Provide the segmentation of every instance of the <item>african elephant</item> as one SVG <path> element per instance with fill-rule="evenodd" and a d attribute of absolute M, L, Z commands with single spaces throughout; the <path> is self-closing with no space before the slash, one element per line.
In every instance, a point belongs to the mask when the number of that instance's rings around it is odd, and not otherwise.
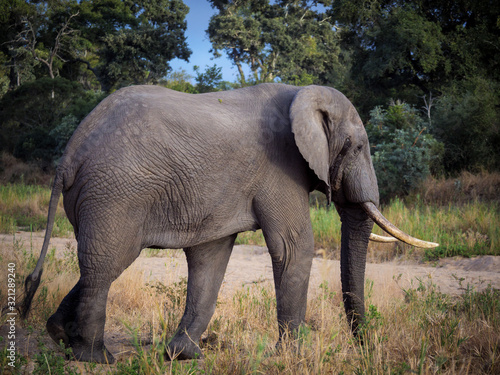
<path fill-rule="evenodd" d="M 73 227 L 78 244 L 80 279 L 47 322 L 47 331 L 53 339 L 71 347 L 76 358 L 82 361 L 113 362 L 114 358 L 106 349 L 103 341 L 107 295 L 111 284 L 137 257 L 143 248 L 183 248 L 188 262 L 188 281 L 186 307 L 177 331 L 168 345 L 169 351 L 179 353 L 179 358 L 194 358 L 202 355 L 198 343 L 214 312 L 217 296 L 236 237 L 239 232 L 262 229 L 272 259 L 280 340 L 289 329 L 292 333 L 304 322 L 309 278 L 314 247 L 308 200 L 309 193 L 316 189 L 326 194 L 329 201 L 333 201 L 342 221 L 341 246 L 341 280 L 346 312 L 355 335 L 364 315 L 364 277 L 367 247 L 374 221 L 395 237 L 416 245 L 432 247 L 437 245 L 412 238 L 391 225 L 378 211 L 379 196 L 367 135 L 359 115 L 346 97 L 333 88 L 317 86 L 297 87 L 281 84 L 262 84 L 257 86 L 222 92 L 192 95 L 153 86 L 137 86 L 121 89 L 104 100 L 81 123 L 69 141 L 56 173 L 49 207 L 47 228 L 41 255 L 34 271 L 27 279 L 24 313 L 29 310 L 31 300 L 40 280 L 43 261 L 47 250 L 59 195 L 63 193 L 65 211 Z"/>

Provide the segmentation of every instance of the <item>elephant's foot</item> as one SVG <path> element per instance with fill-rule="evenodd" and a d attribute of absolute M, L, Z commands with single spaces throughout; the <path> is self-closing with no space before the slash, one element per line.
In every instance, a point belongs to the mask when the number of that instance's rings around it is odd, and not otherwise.
<path fill-rule="evenodd" d="M 72 359 L 83 362 L 92 362 L 104 364 L 112 364 L 116 361 L 114 357 L 107 349 L 104 344 L 96 344 L 90 345 L 78 344 L 69 345 L 72 349 L 72 355 L 68 356 L 67 359 Z"/>
<path fill-rule="evenodd" d="M 198 345 L 186 336 L 180 337 L 174 337 L 168 345 L 165 355 L 168 360 L 178 360 L 199 359 L 203 358 L 202 352 Z"/>
<path fill-rule="evenodd" d="M 66 356 L 70 360 L 75 359 L 79 361 L 86 362 L 106 363 L 111 364 L 115 362 L 114 356 L 110 353 L 102 342 L 98 343 L 94 342 L 90 344 L 85 343 L 80 336 L 75 322 L 66 322 L 62 315 L 57 312 L 49 318 L 46 325 L 47 331 L 52 339 L 58 344 L 62 341 L 65 347 L 72 349 L 72 354 Z"/>

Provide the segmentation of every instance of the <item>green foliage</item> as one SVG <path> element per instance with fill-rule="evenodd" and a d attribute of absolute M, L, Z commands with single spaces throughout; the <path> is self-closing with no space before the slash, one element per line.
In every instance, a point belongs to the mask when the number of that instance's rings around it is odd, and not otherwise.
<path fill-rule="evenodd" d="M 277 77 L 283 82 L 294 82 L 301 77 L 308 77 L 306 81 L 325 82 L 333 70 L 343 70 L 338 60 L 338 39 L 329 18 L 315 6 L 315 1 L 286 2 L 282 1 L 255 0 L 245 2 L 211 1 L 212 6 L 219 12 L 211 18 L 207 32 L 211 41 L 214 55 L 219 57 L 223 50 L 238 68 L 240 76 L 240 84 L 244 84 L 274 81 Z M 245 77 L 243 65 L 250 66 L 251 77 Z"/>
<path fill-rule="evenodd" d="M 457 173 L 464 169 L 477 170 L 482 168 L 492 170 L 500 168 L 500 153 L 499 149 L 500 139 L 500 83 L 478 77 L 455 83 L 445 89 L 443 94 L 438 100 L 433 120 L 435 125 L 432 133 L 445 144 L 444 166 L 446 170 L 452 173 Z"/>
<path fill-rule="evenodd" d="M 78 119 L 74 115 L 70 114 L 62 118 L 61 122 L 50 131 L 48 135 L 52 138 L 57 146 L 55 148 L 55 153 L 62 154 L 66 145 L 74 131 L 77 127 L 79 123 Z"/>
<path fill-rule="evenodd" d="M 439 165 L 441 161 L 442 146 L 429 133 L 429 126 L 419 115 L 416 109 L 404 103 L 397 102 L 390 105 L 386 110 L 381 107 L 377 107 L 370 112 L 371 116 L 366 128 L 371 144 L 372 157 L 378 181 L 381 200 L 387 202 L 391 197 L 407 195 L 412 188 L 417 187 L 430 173 L 433 165 Z"/>
<path fill-rule="evenodd" d="M 348 97 L 353 98 L 357 106 L 361 108 L 364 115 L 374 106 L 384 104 L 390 98 L 398 98 L 413 104 L 418 104 L 418 97 L 439 91 L 453 82 L 479 75 L 498 82 L 500 78 L 499 71 L 500 51 L 497 47 L 500 30 L 498 26 L 499 3 L 492 1 L 479 1 L 468 0 L 452 3 L 435 0 L 426 1 L 388 0 L 376 0 L 368 2 L 361 0 L 334 0 L 328 14 L 338 26 L 344 50 L 351 56 L 352 66 L 350 77 L 353 83 L 347 90 Z"/>
<path fill-rule="evenodd" d="M 86 89 L 100 89 L 105 92 L 133 83 L 155 83 L 170 70 L 169 61 L 175 58 L 187 60 L 191 52 L 187 47 L 185 34 L 186 26 L 185 17 L 189 9 L 181 0 L 129 1 L 125 2 L 117 0 L 59 0 L 30 2 L 24 6 L 15 0 L 7 7 L 6 16 L 0 19 L 0 30 L 5 30 L 0 51 L 10 69 L 8 78 L 11 89 L 31 79 L 46 76 L 53 78 L 59 76 L 84 83 Z"/>
<path fill-rule="evenodd" d="M 176 57 L 187 60 L 191 52 L 187 47 L 186 40 L 184 33 L 187 27 L 185 17 L 189 9 L 181 0 L 165 0 L 128 2 L 112 1 L 111 9 L 115 14 L 107 12 L 100 13 L 99 7 L 103 2 L 106 8 L 110 7 L 110 1 L 93 0 L 81 1 L 81 7 L 87 11 L 88 19 L 83 18 L 79 29 L 85 39 L 94 46 L 94 50 L 99 58 L 99 63 L 95 66 L 89 66 L 99 80 L 103 91 L 108 91 L 120 85 L 134 83 L 155 83 L 167 73 L 170 68 L 168 62 Z M 108 22 L 114 22 L 114 29 L 107 26 Z M 91 23 L 92 27 L 87 30 L 87 22 Z M 105 33 L 102 37 L 96 38 L 100 33 Z M 89 62 L 81 58 L 84 63 Z"/>
<path fill-rule="evenodd" d="M 76 375 L 80 374 L 80 371 L 69 366 L 64 356 L 61 355 L 46 347 L 42 341 L 39 341 L 38 345 L 39 353 L 34 356 L 35 361 L 35 365 L 33 370 L 33 374 L 44 375 L 49 373 L 57 374 Z M 64 353 L 64 354 L 70 356 L 72 355 L 72 350 L 64 348 L 64 343 L 63 345 L 61 341 L 60 348 Z"/>
<path fill-rule="evenodd" d="M 34 81 L 28 82 L 9 92 L 0 99 L 0 127 L 2 131 L 2 149 L 25 161 L 40 161 L 48 165 L 61 156 L 67 141 L 80 121 L 105 97 L 101 92 L 85 91 L 80 84 L 60 77 L 54 78 L 43 77 Z"/>
<path fill-rule="evenodd" d="M 173 71 L 168 73 L 164 78 L 159 81 L 159 85 L 177 91 L 189 93 L 196 93 L 196 89 L 191 82 L 193 76 L 189 75 L 184 69 L 179 71 Z"/>
<path fill-rule="evenodd" d="M 210 0 L 215 12 L 207 31 L 215 57 L 225 53 L 239 70 L 239 82 L 228 83 L 221 80 L 220 68 L 214 65 L 202 72 L 197 68 L 193 77 L 183 72 L 170 72 L 169 61 L 175 58 L 187 60 L 191 53 L 186 42 L 186 15 L 189 10 L 181 0 L 128 1 L 112 0 L 81 0 L 29 1 L 12 0 L 0 2 L 0 149 L 14 153 L 25 161 L 38 161 L 45 167 L 57 160 L 74 126 L 107 94 L 121 87 L 133 84 L 159 84 L 180 91 L 192 93 L 224 90 L 262 82 L 281 82 L 301 86 L 315 84 L 334 86 L 351 99 L 365 121 L 375 108 L 397 99 L 418 107 L 427 104 L 429 125 L 422 136 L 429 132 L 442 143 L 434 143 L 433 155 L 445 154 L 441 165 L 436 158 L 430 165 L 431 173 L 455 174 L 463 170 L 497 170 L 500 166 L 499 142 L 500 72 L 499 24 L 500 2 L 464 0 L 460 2 L 390 0 L 322 0 L 280 1 L 260 0 L 242 1 Z M 392 136 L 397 142 L 408 143 L 415 133 L 394 131 Z M 406 153 L 407 163 L 426 164 L 416 154 Z M 426 172 L 417 165 L 409 178 Z M 432 96 L 435 100 L 424 103 L 422 99 Z M 407 183 L 400 190 L 407 191 L 412 185 Z M 398 173 L 396 169 L 384 168 L 391 173 Z"/>
<path fill-rule="evenodd" d="M 205 70 L 203 73 L 199 66 L 194 66 L 194 71 L 196 74 L 196 78 L 189 74 L 184 70 L 170 72 L 167 76 L 160 80 L 159 83 L 162 86 L 176 91 L 194 94 L 212 92 L 232 89 L 234 87 L 239 86 L 236 84 L 232 84 L 226 81 L 222 81 L 222 68 L 215 64 L 212 66 L 206 66 Z M 192 82 L 193 78 L 196 83 L 194 86 Z"/>
<path fill-rule="evenodd" d="M 202 93 L 210 92 L 219 91 L 222 84 L 222 67 L 218 67 L 215 64 L 211 67 L 207 66 L 205 72 L 203 73 L 200 72 L 200 68 L 197 66 L 194 67 L 194 70 L 197 74 L 195 78 L 196 82 L 196 88 L 197 92 Z"/>

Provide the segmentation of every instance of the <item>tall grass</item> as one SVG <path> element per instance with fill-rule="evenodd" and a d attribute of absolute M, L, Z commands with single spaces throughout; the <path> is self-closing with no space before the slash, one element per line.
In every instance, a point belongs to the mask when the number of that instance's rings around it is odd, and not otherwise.
<path fill-rule="evenodd" d="M 457 205 L 442 206 L 426 204 L 418 198 L 410 205 L 406 205 L 402 200 L 396 199 L 389 204 L 382 207 L 382 214 L 401 229 L 415 237 L 441 244 L 437 249 L 419 250 L 403 243 L 393 244 L 370 244 L 369 252 L 373 253 L 372 260 L 382 260 L 387 252 L 396 255 L 414 254 L 426 260 L 434 260 L 441 257 L 487 255 L 500 255 L 500 205 L 494 202 L 489 203 L 478 201 Z M 316 248 L 325 250 L 332 257 L 338 260 L 341 234 L 340 228 L 341 224 L 336 210 L 318 206 L 310 209 Z M 266 244 L 260 232 L 246 234 L 239 235 L 239 243 L 261 245 Z M 378 234 L 385 234 L 382 230 L 375 225 L 374 232 Z"/>
<path fill-rule="evenodd" d="M 37 185 L 12 184 L 0 185 L 0 233 L 13 233 L 19 229 L 37 231 L 44 229 L 46 225 L 47 215 L 51 192 L 49 188 Z M 65 236 L 72 233 L 72 228 L 64 213 L 62 199 L 60 199 L 55 219 L 54 229 L 53 232 L 54 236 Z"/>
<path fill-rule="evenodd" d="M 438 258 L 459 255 L 463 256 L 486 255 L 500 255 L 500 203 L 496 201 L 485 202 L 478 200 L 451 205 L 429 204 L 427 198 L 416 195 L 411 198 L 409 205 L 398 199 L 382 207 L 382 213 L 399 228 L 415 237 L 439 243 L 439 248 L 422 251 L 401 243 L 395 244 L 370 244 L 369 255 L 371 260 L 383 260 L 396 256 L 415 255 L 426 260 L 434 260 Z M 45 228 L 48 205 L 50 198 L 50 189 L 40 186 L 16 184 L 0 185 L 0 233 L 13 233 L 19 228 L 36 231 Z M 316 249 L 323 250 L 333 258 L 339 257 L 341 223 L 335 208 L 327 208 L 317 204 L 310 209 Z M 61 198 L 57 212 L 54 232 L 54 236 L 63 236 L 71 234 L 72 228 L 64 214 Z M 237 244 L 249 244 L 265 246 L 265 242 L 261 230 L 238 235 Z M 375 233 L 384 234 L 379 228 L 375 227 Z"/>
<path fill-rule="evenodd" d="M 76 251 L 68 248 L 61 254 L 50 248 L 44 267 L 45 271 L 28 320 L 18 323 L 40 341 L 38 351 L 17 356 L 17 373 L 26 372 L 28 362 L 34 373 L 173 374 L 233 374 L 250 373 L 281 374 L 298 373 L 309 374 L 328 373 L 361 374 L 500 374 L 500 292 L 490 287 L 480 292 L 467 285 L 460 285 L 464 294 L 454 297 L 441 293 L 431 279 L 415 279 L 409 288 L 381 288 L 378 281 L 367 280 L 365 302 L 367 317 L 362 333 L 363 342 L 354 339 L 349 330 L 342 304 L 339 281 L 326 273 L 320 286 L 311 288 L 305 325 L 295 338 L 290 338 L 279 353 L 274 350 L 277 338 L 276 305 L 273 287 L 269 281 L 237 289 L 233 294 L 220 296 L 215 314 L 200 344 L 206 359 L 199 361 L 167 362 L 164 357 L 165 345 L 173 335 L 183 313 L 187 281 L 166 273 L 163 280 L 152 282 L 132 266 L 113 283 L 108 299 L 106 332 L 127 336 L 134 345 L 134 352 L 125 356 L 114 366 L 91 365 L 77 366 L 63 359 L 64 352 L 53 345 L 43 328 L 47 319 L 54 311 L 78 278 Z M 402 229 L 415 236 L 442 244 L 437 250 L 424 252 L 402 244 L 370 244 L 369 256 L 372 260 L 386 251 L 386 258 L 411 254 L 428 259 L 452 255 L 499 254 L 500 243 L 499 222 L 500 209 L 498 203 L 476 200 L 454 204 L 429 204 L 425 197 L 413 196 L 409 204 L 397 199 L 382 208 L 383 214 Z M 0 231 L 12 233 L 20 227 L 42 229 L 45 225 L 50 189 L 34 186 L 0 185 Z M 335 210 L 316 205 L 310 209 L 317 249 L 337 258 L 340 241 L 340 221 Z M 0 264 L 16 262 L 16 290 L 22 294 L 24 279 L 33 269 L 37 259 L 37 251 L 14 239 L 10 244 L 0 243 Z M 240 234 L 238 242 L 265 245 L 261 232 Z M 63 229 L 71 230 L 60 204 L 56 220 Z M 0 350 L 0 364 L 3 369 L 7 361 L 7 350 Z M 7 299 L 4 289 L 0 288 L 0 306 L 5 306 Z M 162 256 L 168 261 L 167 253 L 153 252 L 141 256 Z M 0 285 L 7 285 L 6 272 L 0 272 Z"/>
<path fill-rule="evenodd" d="M 41 290 L 35 297 L 35 304 L 27 321 L 19 323 L 33 331 L 33 340 L 38 336 L 39 350 L 22 355 L 17 354 L 18 374 L 27 371 L 26 363 L 31 363 L 33 373 L 170 374 L 288 374 L 292 373 L 311 374 L 498 374 L 500 370 L 500 292 L 490 287 L 480 293 L 467 285 L 459 285 L 466 291 L 460 296 L 454 297 L 441 293 L 431 278 L 415 279 L 408 288 L 380 288 L 380 280 L 367 280 L 365 304 L 367 312 L 365 323 L 361 330 L 362 341 L 352 338 L 343 309 L 339 281 L 330 275 L 325 275 L 321 284 L 312 288 L 310 292 L 306 322 L 296 336 L 285 341 L 279 353 L 274 349 L 277 338 L 276 305 L 272 283 L 256 284 L 240 288 L 230 295 L 221 295 L 218 301 L 216 312 L 200 344 L 205 360 L 171 362 L 164 360 L 165 346 L 174 333 L 182 315 L 186 289 L 185 279 L 168 278 L 151 283 L 132 267 L 123 273 L 110 290 L 108 301 L 106 329 L 111 340 L 118 335 L 127 334 L 134 347 L 134 352 L 124 355 L 115 366 L 88 364 L 78 366 L 63 360 L 64 351 L 53 345 L 43 328 L 47 318 L 55 309 L 76 279 L 74 264 L 76 259 L 52 254 L 47 258 Z M 16 243 L 1 248 L 1 260 L 15 261 L 20 275 L 25 275 L 33 265 L 33 254 L 23 244 Z M 6 364 L 6 350 L 0 350 L 0 364 Z M 1 293 L 0 304 L 5 305 L 6 296 Z M 4 275 L 0 273 L 0 282 L 5 284 Z"/>
<path fill-rule="evenodd" d="M 425 250 L 422 254 L 426 260 L 434 260 L 440 257 L 446 257 L 458 255 L 464 256 L 485 255 L 500 255 L 500 205 L 494 201 L 489 203 L 478 201 L 471 202 L 460 205 L 452 205 L 442 206 L 425 204 L 422 200 L 418 200 L 411 206 L 405 205 L 403 201 L 396 199 L 383 209 L 383 214 L 398 227 L 416 237 L 439 243 L 439 248 Z"/>

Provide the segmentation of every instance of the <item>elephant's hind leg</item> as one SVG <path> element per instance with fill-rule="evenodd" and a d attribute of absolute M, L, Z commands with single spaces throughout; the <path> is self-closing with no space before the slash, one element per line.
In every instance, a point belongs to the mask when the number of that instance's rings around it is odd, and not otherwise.
<path fill-rule="evenodd" d="M 113 356 L 106 348 L 104 344 L 104 330 L 108 292 L 112 282 L 130 265 L 140 252 L 140 245 L 131 235 L 122 237 L 122 241 L 108 239 L 100 241 L 98 236 L 83 236 L 80 231 L 78 242 L 78 251 L 80 270 L 80 278 L 77 283 L 63 300 L 58 309 L 49 319 L 46 326 L 49 334 L 57 343 L 61 339 L 66 347 L 71 347 L 75 359 L 82 361 L 104 363 L 111 363 L 115 361 Z"/>
<path fill-rule="evenodd" d="M 188 266 L 188 285 L 185 311 L 175 335 L 169 343 L 166 354 L 169 358 L 184 359 L 201 358 L 201 351 L 198 345 L 201 335 L 206 329 L 215 310 L 217 297 L 226 269 L 229 258 L 236 238 L 236 234 L 229 237 L 201 245 L 185 249 Z"/>

